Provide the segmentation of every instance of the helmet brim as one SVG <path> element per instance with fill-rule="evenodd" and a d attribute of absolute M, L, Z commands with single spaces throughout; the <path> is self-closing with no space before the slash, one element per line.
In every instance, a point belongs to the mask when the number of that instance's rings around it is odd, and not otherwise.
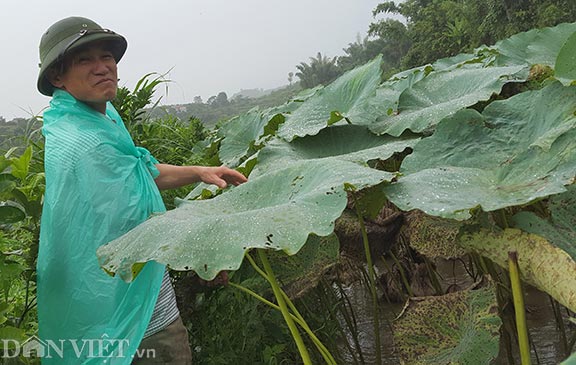
<path fill-rule="evenodd" d="M 37 89 L 44 95 L 51 97 L 55 88 L 46 77 L 47 72 L 58 60 L 76 49 L 94 42 L 101 41 L 108 44 L 110 49 L 117 64 L 120 61 L 124 54 L 127 48 L 127 42 L 125 38 L 118 34 L 110 32 L 95 32 L 79 37 L 78 33 L 72 35 L 60 42 L 47 53 L 43 63 L 40 66 L 40 70 L 37 82 Z"/>

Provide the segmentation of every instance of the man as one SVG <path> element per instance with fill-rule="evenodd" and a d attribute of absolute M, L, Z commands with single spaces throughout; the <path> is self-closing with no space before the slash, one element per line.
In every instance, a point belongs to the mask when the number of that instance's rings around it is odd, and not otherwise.
<path fill-rule="evenodd" d="M 224 167 L 175 166 L 158 163 L 147 150 L 134 145 L 120 117 L 109 101 L 117 95 L 117 65 L 128 46 L 124 37 L 100 26 L 87 18 L 71 17 L 54 23 L 42 37 L 40 45 L 40 70 L 37 87 L 42 94 L 52 97 L 50 107 L 44 114 L 46 192 L 44 201 L 37 268 L 38 276 L 38 310 L 40 339 L 47 345 L 42 364 L 130 364 L 141 342 L 144 356 L 135 356 L 134 364 L 191 364 L 187 335 L 176 307 L 174 293 L 164 266 L 154 262 L 147 263 L 134 281 L 129 284 L 105 274 L 99 267 L 95 249 L 133 228 L 153 214 L 165 211 L 158 189 L 169 189 L 200 181 L 224 187 L 228 184 L 239 185 L 247 180 L 242 174 Z"/>

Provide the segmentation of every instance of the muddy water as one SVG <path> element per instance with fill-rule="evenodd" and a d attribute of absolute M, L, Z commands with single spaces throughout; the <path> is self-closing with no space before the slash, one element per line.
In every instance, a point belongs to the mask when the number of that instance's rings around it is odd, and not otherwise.
<path fill-rule="evenodd" d="M 558 364 L 567 357 L 560 332 L 557 327 L 552 305 L 548 295 L 532 287 L 526 286 L 525 301 L 527 309 L 527 321 L 533 348 L 532 353 L 532 364 L 553 365 Z M 361 345 L 364 364 L 375 364 L 373 317 L 371 297 L 368 288 L 362 283 L 356 282 L 345 288 L 346 293 L 356 316 L 359 341 Z M 395 365 L 401 363 L 394 352 L 391 323 L 401 311 L 403 304 L 394 304 L 382 303 L 379 312 L 381 341 L 382 365 Z M 473 280 L 468 274 L 461 263 L 448 260 L 436 262 L 438 273 L 442 278 L 441 283 L 445 291 L 448 287 L 464 289 L 472 284 Z M 501 340 L 499 357 L 492 363 L 496 365 L 509 365 L 505 343 Z M 569 341 L 576 333 L 576 327 L 569 322 L 566 310 L 562 308 L 566 333 Z M 342 345 L 342 352 L 347 354 L 345 358 L 346 364 L 363 364 L 358 360 L 360 355 L 356 354 L 357 363 Z M 515 344 L 513 344 L 514 364 L 520 364 Z M 353 344 L 351 332 L 347 331 L 349 343 Z M 510 318 L 506 318 L 507 327 L 510 327 Z M 510 312 L 510 317 L 514 314 Z M 513 337 L 513 342 L 517 341 Z M 512 332 L 512 336 L 516 335 Z"/>
<path fill-rule="evenodd" d="M 530 337 L 533 343 L 532 353 L 531 351 L 532 364 L 555 365 L 563 361 L 568 355 L 563 345 L 561 332 L 558 330 L 551 301 L 548 295 L 532 287 L 528 286 L 525 291 L 525 304 L 527 309 L 526 318 Z M 575 335 L 576 331 L 573 324 L 569 322 L 567 313 L 565 307 L 561 310 L 564 320 L 565 331 L 569 341 Z M 500 365 L 507 365 L 508 363 L 503 344 L 500 347 L 501 352 L 495 364 Z M 520 363 L 515 344 L 514 343 L 515 363 Z"/>
<path fill-rule="evenodd" d="M 372 312 L 372 300 L 370 292 L 363 283 L 356 282 L 345 288 L 346 295 L 347 295 L 356 317 L 357 327 L 357 331 L 363 359 L 365 364 L 374 364 L 375 360 L 374 327 L 373 322 L 374 316 Z M 391 324 L 394 319 L 400 312 L 402 308 L 402 304 L 388 304 L 380 307 L 380 325 L 381 347 L 382 361 L 383 365 L 392 365 L 399 364 L 399 360 L 394 353 L 393 348 L 393 341 L 391 328 Z M 345 356 L 346 364 L 355 364 L 353 356 L 344 350 Z M 348 343 L 353 344 L 352 334 L 348 333 Z M 360 360 L 360 355 L 357 351 L 356 358 L 358 364 L 363 364 Z M 345 324 L 342 325 L 346 328 Z"/>

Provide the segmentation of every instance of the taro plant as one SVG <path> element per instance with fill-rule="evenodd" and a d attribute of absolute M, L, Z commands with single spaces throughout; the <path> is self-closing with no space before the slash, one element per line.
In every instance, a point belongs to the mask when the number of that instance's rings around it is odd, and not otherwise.
<path fill-rule="evenodd" d="M 575 311 L 574 256 L 571 186 L 575 178 L 575 89 L 569 57 L 576 52 L 574 37 L 576 24 L 564 24 L 557 27 L 525 32 L 493 45 L 397 74 L 381 82 L 380 57 L 347 73 L 329 85 L 308 92 L 281 107 L 264 111 L 254 110 L 222 127 L 219 143 L 220 158 L 242 168 L 251 175 L 249 182 L 208 199 L 201 186 L 170 212 L 152 218 L 97 251 L 102 267 L 131 281 L 134 266 L 153 259 L 178 270 L 192 270 L 205 279 L 213 279 L 220 270 L 237 270 L 246 257 L 271 285 L 278 305 L 289 327 L 305 364 L 312 362 L 300 335 L 309 329 L 282 292 L 267 258 L 266 249 L 295 255 L 316 236 L 329 236 L 348 202 L 347 191 L 371 188 L 367 200 L 383 195 L 402 211 L 418 210 L 454 225 L 453 242 L 464 250 L 485 256 L 508 269 L 509 251 L 515 252 L 521 277 L 546 292 L 570 310 Z M 414 337 L 402 334 L 397 345 L 407 363 L 448 363 L 489 364 L 497 355 L 499 321 L 494 315 L 496 297 L 488 284 L 453 295 L 446 294 L 406 309 L 406 313 L 448 313 L 434 318 L 436 329 L 449 331 L 449 340 L 422 348 L 409 345 L 419 336 L 439 337 L 412 318 L 397 329 L 409 328 Z M 375 168 L 399 152 L 410 153 L 394 172 Z M 544 67 L 555 71 L 534 83 L 532 70 Z M 310 336 L 326 363 L 332 363 L 332 357 Z M 172 243 L 158 245 L 166 235 L 172 237 Z M 262 269 L 249 251 L 256 250 Z M 533 253 L 545 249 L 546 255 L 539 257 Z M 481 266 L 489 267 L 480 257 Z"/>

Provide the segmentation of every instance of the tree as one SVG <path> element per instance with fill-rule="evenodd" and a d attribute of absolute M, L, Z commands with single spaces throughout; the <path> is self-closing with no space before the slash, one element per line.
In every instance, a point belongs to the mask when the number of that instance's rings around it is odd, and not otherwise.
<path fill-rule="evenodd" d="M 395 14 L 403 16 L 406 20 L 406 24 L 403 28 L 389 19 L 380 20 L 371 24 L 369 34 L 387 40 L 397 39 L 392 44 L 404 38 L 410 42 L 399 43 L 409 46 L 400 63 L 402 68 L 409 68 L 432 62 L 437 59 L 471 51 L 484 44 L 489 45 L 519 32 L 526 31 L 530 29 L 556 25 L 562 22 L 570 22 L 576 20 L 576 2 L 572 0 L 406 0 L 398 3 L 391 1 L 380 3 L 373 12 L 374 17 L 380 14 Z M 397 49 L 403 51 L 402 46 Z"/>
<path fill-rule="evenodd" d="M 228 98 L 226 93 L 224 92 L 220 92 L 215 98 L 212 103 L 212 105 L 219 106 L 224 106 L 229 104 Z"/>
<path fill-rule="evenodd" d="M 302 62 L 295 67 L 300 71 L 295 74 L 300 80 L 300 83 L 303 88 L 311 88 L 321 84 L 326 85 L 338 77 L 341 73 L 336 63 L 337 57 L 331 59 L 318 52 L 317 57 L 310 57 L 310 64 Z"/>
<path fill-rule="evenodd" d="M 193 98 L 193 103 L 196 104 L 202 104 L 203 102 L 202 97 L 198 95 Z"/>
<path fill-rule="evenodd" d="M 397 70 L 400 66 L 402 58 L 410 48 L 411 42 L 406 27 L 401 21 L 390 19 L 385 20 L 371 25 L 368 36 L 361 40 L 359 35 L 355 43 L 350 43 L 348 47 L 343 50 L 347 54 L 338 58 L 338 65 L 342 71 L 346 71 L 366 63 L 371 60 L 379 54 L 383 54 L 383 70 L 386 75 Z"/>

